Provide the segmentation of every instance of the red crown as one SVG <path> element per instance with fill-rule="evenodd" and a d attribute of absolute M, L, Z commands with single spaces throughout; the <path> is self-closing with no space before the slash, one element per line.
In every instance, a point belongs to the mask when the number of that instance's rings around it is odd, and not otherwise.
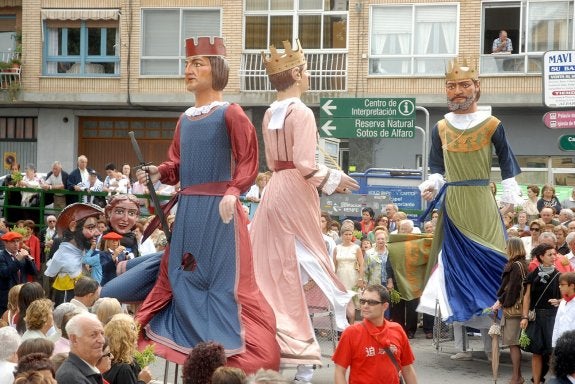
<path fill-rule="evenodd" d="M 226 56 L 226 49 L 223 38 L 219 37 L 205 37 L 190 38 L 186 39 L 186 57 L 199 56 Z M 197 45 L 195 40 L 197 39 Z"/>

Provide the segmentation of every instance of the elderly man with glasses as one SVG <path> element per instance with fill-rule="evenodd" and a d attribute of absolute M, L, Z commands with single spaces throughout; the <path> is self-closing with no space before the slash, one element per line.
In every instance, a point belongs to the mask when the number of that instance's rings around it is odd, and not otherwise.
<path fill-rule="evenodd" d="M 335 384 L 346 384 L 346 370 L 350 369 L 349 382 L 381 384 L 398 384 L 402 376 L 404 384 L 417 384 L 417 379 L 413 364 L 415 359 L 406 334 L 400 324 L 384 320 L 384 314 L 389 306 L 390 297 L 387 289 L 378 283 L 368 286 L 363 292 L 359 301 L 363 320 L 348 327 L 344 331 L 332 359 L 335 363 Z"/>
<path fill-rule="evenodd" d="M 46 257 L 49 253 L 54 241 L 54 239 L 57 235 L 56 226 L 57 217 L 53 215 L 49 215 L 46 219 L 47 226 L 40 230 L 39 236 L 40 240 L 41 252 L 41 262 L 44 263 L 46 262 Z"/>

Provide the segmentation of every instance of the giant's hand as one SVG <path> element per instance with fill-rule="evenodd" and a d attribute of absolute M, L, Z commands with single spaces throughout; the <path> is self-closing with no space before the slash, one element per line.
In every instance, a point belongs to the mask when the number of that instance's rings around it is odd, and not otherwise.
<path fill-rule="evenodd" d="M 337 193 L 351 193 L 351 192 L 359 189 L 359 186 L 355 179 L 351 178 L 351 177 L 344 173 L 342 173 L 340 182 L 336 190 Z"/>
<path fill-rule="evenodd" d="M 225 224 L 229 223 L 233 217 L 235 209 L 235 205 L 237 200 L 236 196 L 232 195 L 224 195 L 219 205 L 219 210 L 220 216 L 222 220 Z"/>
<path fill-rule="evenodd" d="M 427 202 L 433 199 L 438 191 L 441 189 L 445 182 L 441 174 L 436 173 L 429 175 L 427 180 L 423 181 L 418 187 L 421 193 L 422 198 L 424 198 Z"/>
<path fill-rule="evenodd" d="M 436 191 L 434 188 L 430 188 L 423 190 L 421 193 L 422 198 L 427 201 L 430 201 L 435 197 Z"/>
<path fill-rule="evenodd" d="M 151 181 L 153 183 L 157 182 L 160 178 L 160 174 L 157 166 L 152 165 L 148 165 L 138 169 L 136 172 L 136 176 L 139 181 L 144 184 L 147 182 L 146 177 L 147 176 L 149 176 Z"/>

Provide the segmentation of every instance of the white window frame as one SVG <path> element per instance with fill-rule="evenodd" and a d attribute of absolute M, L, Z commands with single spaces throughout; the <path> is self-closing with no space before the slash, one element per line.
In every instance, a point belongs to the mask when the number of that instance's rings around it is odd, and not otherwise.
<path fill-rule="evenodd" d="M 115 36 L 114 55 L 90 55 L 88 52 L 88 29 L 110 29 L 106 27 L 97 27 L 90 24 L 98 24 L 99 20 L 87 19 L 81 20 L 63 20 L 61 25 L 48 26 L 47 21 L 43 22 L 43 53 L 42 70 L 43 76 L 58 77 L 120 77 L 120 25 L 119 20 L 112 20 L 116 23 L 115 28 Z M 66 23 L 71 21 L 79 23 L 80 35 L 80 51 L 78 55 L 57 54 L 59 44 L 63 41 L 59 41 L 58 30 L 63 30 L 63 40 L 66 41 L 67 37 L 67 31 L 72 28 L 66 26 Z M 102 63 L 114 63 L 114 73 L 104 73 Z M 66 72 L 58 72 L 58 65 L 68 65 L 70 66 Z M 102 42 L 100 42 L 100 48 L 102 48 Z"/>
<path fill-rule="evenodd" d="M 214 34 L 222 37 L 222 30 L 223 10 L 219 7 L 200 7 L 172 8 L 147 7 L 141 9 L 142 31 L 140 35 L 140 42 L 141 54 L 139 63 L 140 67 L 139 72 L 141 77 L 183 77 L 185 74 L 185 62 L 186 58 L 185 43 L 185 39 L 198 36 L 183 36 L 183 20 L 185 12 L 219 12 L 219 23 L 217 28 L 220 33 Z M 144 14 L 148 11 L 170 11 L 179 13 L 179 23 L 177 40 L 181 42 L 179 45 L 179 52 L 175 55 L 164 55 L 160 56 L 148 55 L 144 55 L 145 33 L 145 27 Z M 163 74 L 143 73 L 143 61 L 178 61 L 178 71 L 176 72 Z M 212 34 L 207 33 L 200 36 L 215 35 Z"/>
<path fill-rule="evenodd" d="M 481 64 L 480 71 L 482 74 L 510 76 L 517 75 L 521 76 L 528 75 L 541 75 L 543 69 L 542 58 L 545 51 L 528 50 L 532 37 L 530 32 L 531 20 L 529 19 L 530 9 L 534 4 L 548 3 L 545 5 L 550 5 L 550 3 L 566 3 L 572 12 L 567 14 L 569 17 L 567 28 L 571 28 L 567 32 L 568 40 L 566 49 L 575 49 L 575 29 L 574 25 L 575 15 L 575 7 L 574 0 L 482 0 L 482 12 L 481 37 L 485 35 L 485 9 L 489 7 L 517 7 L 520 9 L 519 38 L 517 42 L 513 41 L 514 48 L 518 53 L 509 57 L 517 63 L 511 70 L 490 65 L 491 55 L 485 54 L 481 54 Z M 485 48 L 482 43 L 481 52 L 485 52 Z M 531 62 L 539 62 L 539 65 L 533 64 Z"/>
<path fill-rule="evenodd" d="M 244 26 L 244 37 L 247 24 L 247 17 L 254 16 L 263 16 L 267 17 L 268 29 L 267 27 L 266 46 L 264 47 L 246 49 L 245 44 L 245 38 L 243 41 L 243 48 L 245 52 L 258 52 L 262 50 L 267 50 L 270 45 L 275 43 L 270 41 L 270 18 L 280 16 L 290 16 L 292 19 L 292 31 L 291 42 L 300 36 L 299 29 L 299 16 L 320 16 L 322 25 L 320 28 L 320 47 L 303 47 L 305 51 L 314 50 L 325 52 L 347 52 L 349 48 L 349 11 L 345 10 L 324 10 L 323 8 L 311 9 L 299 9 L 299 2 L 304 0 L 293 0 L 293 5 L 292 9 L 278 10 L 272 10 L 269 1 L 267 9 L 263 10 L 247 10 L 247 5 L 245 0 L 244 1 L 244 16 L 243 20 Z M 346 40 L 344 48 L 323 48 L 324 36 L 324 26 L 325 16 L 341 16 L 345 18 L 346 22 Z M 283 45 L 277 48 L 283 49 Z"/>
<path fill-rule="evenodd" d="M 368 77 L 408 77 L 412 76 L 425 77 L 440 77 L 444 76 L 444 72 L 445 64 L 451 59 L 458 56 L 459 48 L 460 14 L 460 2 L 449 2 L 445 3 L 398 4 L 370 4 L 369 15 L 368 70 Z M 417 7 L 450 6 L 455 7 L 455 23 L 454 42 L 453 53 L 435 54 L 415 54 L 415 19 Z M 404 7 L 411 10 L 411 26 L 409 47 L 409 51 L 405 54 L 374 54 L 372 48 L 374 41 L 373 31 L 374 13 L 377 10 L 391 7 L 395 8 Z M 386 59 L 402 59 L 408 61 L 409 65 L 409 69 L 401 72 L 381 73 L 378 61 Z M 440 59 L 443 63 L 441 71 L 429 73 L 425 71 L 425 62 L 420 59 Z"/>

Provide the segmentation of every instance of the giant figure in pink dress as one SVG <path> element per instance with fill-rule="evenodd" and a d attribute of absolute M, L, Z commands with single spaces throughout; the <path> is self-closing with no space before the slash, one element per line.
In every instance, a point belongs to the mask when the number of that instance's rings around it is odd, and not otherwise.
<path fill-rule="evenodd" d="M 285 52 L 280 54 L 271 46 L 271 56 L 264 56 L 264 61 L 271 84 L 277 91 L 277 99 L 265 113 L 262 130 L 265 146 L 265 155 L 268 168 L 273 171 L 250 227 L 256 277 L 258 285 L 275 312 L 277 324 L 277 339 L 280 345 L 282 365 L 298 365 L 297 382 L 310 382 L 312 374 L 311 365 L 321 364 L 320 348 L 310 321 L 304 288 L 319 289 L 335 310 L 337 326 L 341 329 L 348 325 L 346 318 L 346 308 L 353 294 L 347 291 L 333 271 L 320 226 L 320 211 L 318 189 L 324 193 L 347 192 L 358 188 L 356 182 L 341 171 L 329 169 L 324 165 L 316 163 L 315 156 L 318 138 L 314 113 L 299 99 L 309 86 L 309 78 L 305 56 L 298 42 L 294 50 L 288 41 L 284 41 Z"/>

